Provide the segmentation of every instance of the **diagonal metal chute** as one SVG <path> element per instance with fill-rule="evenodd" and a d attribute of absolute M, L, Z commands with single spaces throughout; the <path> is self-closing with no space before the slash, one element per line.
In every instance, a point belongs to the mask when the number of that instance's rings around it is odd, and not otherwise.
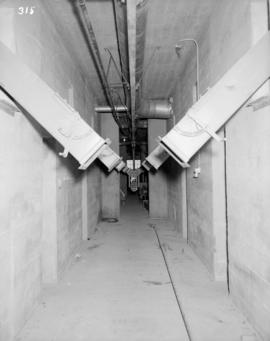
<path fill-rule="evenodd" d="M 64 150 L 61 154 L 65 157 L 69 153 L 80 163 L 80 169 L 86 169 L 97 157 L 104 158 L 100 155 L 106 150 L 108 141 L 99 136 L 63 98 L 52 89 L 2 43 L 0 43 L 0 87 L 8 94 L 23 108 L 44 128 L 63 146 Z M 117 155 L 119 162 L 113 161 L 114 166 L 119 164 L 121 160 Z M 109 169 L 113 169 L 112 165 L 108 165 Z"/>
<path fill-rule="evenodd" d="M 186 114 L 175 126 L 170 132 L 160 139 L 159 148 L 164 149 L 182 166 L 187 164 L 187 163 L 211 137 L 219 139 L 217 132 L 249 99 L 270 77 L 270 64 L 269 60 L 270 52 L 270 33 L 268 33 L 241 58 L 204 96 L 190 108 Z M 163 163 L 162 160 L 156 163 L 157 148 L 145 159 L 157 169 Z"/>

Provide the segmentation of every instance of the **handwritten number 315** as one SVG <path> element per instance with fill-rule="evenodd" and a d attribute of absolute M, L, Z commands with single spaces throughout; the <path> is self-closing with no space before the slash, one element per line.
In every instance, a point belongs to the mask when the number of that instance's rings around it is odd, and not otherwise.
<path fill-rule="evenodd" d="M 21 15 L 33 15 L 34 13 L 35 6 L 30 6 L 32 7 L 19 7 L 18 10 L 18 14 Z"/>

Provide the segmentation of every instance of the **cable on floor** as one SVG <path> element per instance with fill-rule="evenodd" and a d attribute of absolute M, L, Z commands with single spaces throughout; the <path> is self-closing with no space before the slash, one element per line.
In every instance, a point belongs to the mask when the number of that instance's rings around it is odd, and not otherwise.
<path fill-rule="evenodd" d="M 165 253 L 162 246 L 155 224 L 149 224 L 150 227 L 153 228 L 154 231 L 160 248 L 169 277 L 172 288 L 175 296 L 180 313 L 189 339 L 189 341 L 192 341 L 191 332 L 190 328 L 187 321 L 185 314 L 183 310 L 181 302 L 178 296 L 176 288 L 174 282 L 173 277 L 170 270 Z"/>

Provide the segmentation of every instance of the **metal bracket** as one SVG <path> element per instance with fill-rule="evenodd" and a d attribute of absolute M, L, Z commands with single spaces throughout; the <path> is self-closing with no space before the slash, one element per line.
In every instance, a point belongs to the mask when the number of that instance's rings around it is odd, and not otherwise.
<path fill-rule="evenodd" d="M 111 144 L 111 140 L 108 138 L 106 138 L 105 141 L 107 145 L 110 145 Z"/>
<path fill-rule="evenodd" d="M 270 96 L 268 95 L 267 95 L 259 98 L 250 102 L 247 106 L 248 107 L 252 107 L 253 111 L 256 111 L 270 105 Z"/>
<path fill-rule="evenodd" d="M 63 152 L 60 152 L 58 153 L 60 157 L 61 155 L 63 158 L 67 158 L 68 154 L 69 154 L 69 150 L 66 148 L 64 148 Z"/>
<path fill-rule="evenodd" d="M 222 142 L 226 141 L 226 138 L 222 138 L 217 134 L 216 134 L 214 130 L 213 130 L 207 125 L 201 122 L 196 118 L 189 114 L 187 114 L 187 118 L 188 117 L 193 121 L 205 132 L 213 138 L 218 142 Z"/>

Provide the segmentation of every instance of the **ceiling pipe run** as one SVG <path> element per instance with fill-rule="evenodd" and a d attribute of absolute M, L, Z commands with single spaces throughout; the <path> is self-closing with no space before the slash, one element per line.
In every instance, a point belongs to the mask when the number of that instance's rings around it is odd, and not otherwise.
<path fill-rule="evenodd" d="M 129 114 L 131 129 L 131 140 L 133 160 L 135 160 L 136 138 L 136 131 L 138 123 L 136 119 L 144 117 L 136 117 L 136 112 L 141 106 L 141 91 L 140 87 L 144 69 L 143 68 L 144 56 L 145 38 L 147 14 L 148 7 L 147 4 L 149 0 L 113 0 L 117 36 L 121 67 L 122 73 L 125 78 L 129 80 L 129 89 L 125 89 L 126 101 L 125 103 L 128 109 L 127 113 Z"/>
<path fill-rule="evenodd" d="M 109 84 L 106 75 L 101 58 L 99 49 L 96 38 L 90 18 L 87 9 L 86 5 L 85 0 L 78 0 L 78 4 L 77 9 L 78 8 L 81 20 L 84 27 L 87 38 L 92 54 L 94 61 L 98 71 L 105 94 L 108 103 L 112 109 L 112 113 L 113 117 L 119 127 L 121 132 L 125 135 L 125 133 L 121 127 L 121 123 L 118 117 L 116 112 L 112 94 L 111 93 Z"/>
<path fill-rule="evenodd" d="M 136 22 L 136 86 L 138 87 L 139 84 L 142 78 L 144 69 L 143 66 L 144 62 L 144 58 L 146 30 L 148 8 L 147 3 L 148 5 L 149 0 L 140 0 L 142 1 L 137 1 Z"/>
<path fill-rule="evenodd" d="M 115 22 L 117 37 L 121 71 L 123 76 L 124 85 L 123 85 L 125 97 L 125 104 L 129 107 L 130 103 L 129 92 L 128 93 L 129 87 L 129 83 L 125 81 L 129 79 L 128 55 L 128 49 L 127 26 L 126 5 L 125 1 L 113 0 L 114 10 Z"/>
<path fill-rule="evenodd" d="M 127 22 L 128 44 L 129 67 L 130 83 L 130 98 L 131 120 L 131 129 L 132 135 L 131 139 L 132 153 L 133 165 L 135 169 L 135 161 L 136 139 L 135 113 L 136 103 L 136 8 L 137 8 L 135 0 L 127 0 Z"/>
<path fill-rule="evenodd" d="M 130 83 L 131 114 L 132 136 L 132 145 L 133 163 L 135 163 L 136 134 L 136 109 L 140 106 L 141 92 L 137 85 L 141 79 L 143 72 L 144 51 L 146 26 L 147 13 L 148 5 L 147 7 L 148 0 L 127 0 L 127 16 L 128 38 L 129 65 Z"/>
<path fill-rule="evenodd" d="M 98 113 L 103 114 L 108 114 L 112 113 L 112 108 L 109 106 L 98 106 L 100 107 L 95 107 L 95 111 Z M 128 108 L 125 106 L 115 106 L 115 111 L 118 113 L 127 112 Z"/>
<path fill-rule="evenodd" d="M 147 20 L 148 10 L 148 6 L 149 0 L 140 0 L 137 1 L 136 24 L 137 25 L 136 30 L 136 114 L 140 113 L 142 106 L 142 92 L 143 80 L 146 69 L 144 66 L 145 43 L 146 31 Z"/>

